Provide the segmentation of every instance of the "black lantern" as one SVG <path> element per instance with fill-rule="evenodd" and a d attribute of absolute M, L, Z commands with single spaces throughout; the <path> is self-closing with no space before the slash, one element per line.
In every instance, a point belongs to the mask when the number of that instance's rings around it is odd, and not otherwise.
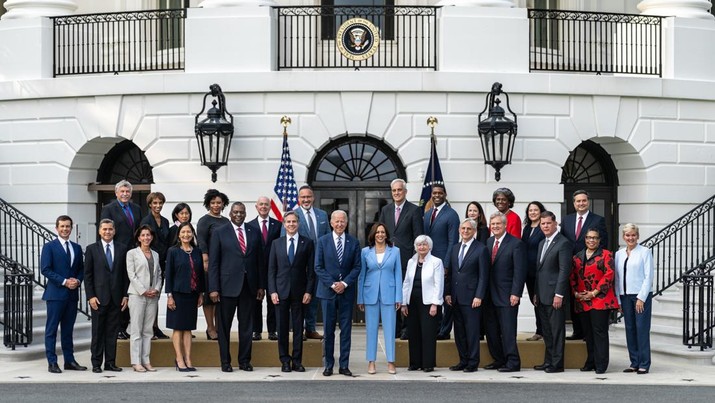
<path fill-rule="evenodd" d="M 483 110 L 479 115 L 478 131 L 480 137 L 485 164 L 491 165 L 496 170 L 495 175 L 496 182 L 501 178 L 500 169 L 504 166 L 511 163 L 515 140 L 517 133 L 517 116 L 511 109 L 509 103 L 509 96 L 506 92 L 502 91 L 502 83 L 495 82 L 492 86 L 491 92 L 487 94 L 485 106 Z M 506 104 L 508 112 L 513 116 L 513 120 L 505 116 L 505 110 L 500 106 L 501 100 L 497 97 L 503 94 L 506 98 Z M 482 116 L 488 110 L 488 116 L 482 120 Z"/>
<path fill-rule="evenodd" d="M 195 133 L 198 143 L 201 160 L 201 164 L 208 167 L 212 172 L 212 182 L 216 182 L 217 178 L 216 171 L 222 166 L 227 165 L 231 142 L 234 133 L 233 116 L 226 111 L 225 102 L 225 97 L 219 85 L 215 84 L 210 86 L 210 92 L 204 95 L 202 110 L 195 116 Z M 199 122 L 199 119 L 206 108 L 206 100 L 209 95 L 213 96 L 212 106 L 207 112 L 207 117 Z M 230 117 L 230 121 L 226 119 L 226 115 Z"/>

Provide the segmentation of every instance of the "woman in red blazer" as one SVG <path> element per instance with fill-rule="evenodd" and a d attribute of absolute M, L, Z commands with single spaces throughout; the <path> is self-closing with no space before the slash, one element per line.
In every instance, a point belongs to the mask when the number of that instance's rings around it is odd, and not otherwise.
<path fill-rule="evenodd" d="M 610 310 L 617 309 L 618 304 L 614 291 L 614 279 L 615 275 L 613 256 L 611 252 L 600 247 L 600 236 L 597 229 L 588 229 L 585 238 L 586 248 L 577 253 L 573 258 L 573 265 L 570 277 L 571 288 L 576 300 L 574 309 L 576 313 L 584 313 L 580 317 L 582 321 L 587 347 L 587 361 L 580 371 L 590 371 L 595 370 L 598 375 L 606 372 L 609 360 L 609 348 L 608 331 Z"/>

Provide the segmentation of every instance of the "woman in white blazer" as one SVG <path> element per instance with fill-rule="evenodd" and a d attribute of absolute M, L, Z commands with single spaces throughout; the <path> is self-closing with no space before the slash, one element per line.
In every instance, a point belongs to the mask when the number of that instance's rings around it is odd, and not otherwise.
<path fill-rule="evenodd" d="M 437 314 L 443 302 L 444 270 L 443 261 L 430 253 L 433 245 L 432 239 L 426 235 L 419 235 L 414 242 L 414 246 L 417 253 L 408 261 L 403 287 L 403 297 L 402 314 L 407 318 L 409 342 L 409 372 L 421 369 L 425 372 L 432 372 L 436 364 L 436 351 L 437 333 L 440 323 Z"/>
<path fill-rule="evenodd" d="M 130 356 L 133 369 L 137 372 L 155 371 L 150 362 L 150 345 L 153 334 L 153 324 L 157 315 L 159 298 L 162 282 L 158 253 L 150 248 L 154 233 L 148 225 L 142 225 L 136 230 L 134 239 L 138 246 L 128 251 L 126 256 L 127 262 L 126 267 L 129 280 L 128 292 L 129 296 L 129 307 L 131 320 L 130 325 Z"/>
<path fill-rule="evenodd" d="M 365 312 L 366 336 L 366 358 L 368 362 L 368 374 L 376 374 L 375 366 L 379 323 L 382 316 L 383 332 L 386 358 L 388 363 L 388 373 L 396 374 L 395 359 L 395 338 L 396 316 L 402 301 L 402 274 L 399 249 L 393 246 L 386 227 L 384 223 L 374 223 L 368 236 L 368 247 L 363 248 L 361 255 L 361 271 L 358 278 L 358 294 L 357 301 L 359 309 Z"/>

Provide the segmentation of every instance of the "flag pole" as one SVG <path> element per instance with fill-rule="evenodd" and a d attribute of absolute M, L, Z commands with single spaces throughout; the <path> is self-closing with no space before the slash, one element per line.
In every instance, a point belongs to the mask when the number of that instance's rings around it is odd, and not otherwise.
<path fill-rule="evenodd" d="M 286 144 L 288 135 L 287 131 L 287 127 L 292 123 L 292 121 L 290 117 L 286 115 L 285 115 L 281 117 L 280 122 L 283 127 L 283 132 L 284 144 L 285 142 Z M 282 204 L 283 214 L 287 212 L 286 208 L 287 206 L 286 197 L 284 193 L 282 201 L 281 199 Z"/>
<path fill-rule="evenodd" d="M 435 127 L 438 123 L 438 119 L 434 116 L 430 116 L 427 120 L 427 125 L 430 127 L 431 131 L 430 137 L 431 141 L 430 161 L 431 165 L 430 169 L 431 175 L 430 182 L 434 184 L 435 174 L 435 166 L 434 168 L 435 160 L 434 156 L 436 149 L 436 137 L 434 131 Z"/>

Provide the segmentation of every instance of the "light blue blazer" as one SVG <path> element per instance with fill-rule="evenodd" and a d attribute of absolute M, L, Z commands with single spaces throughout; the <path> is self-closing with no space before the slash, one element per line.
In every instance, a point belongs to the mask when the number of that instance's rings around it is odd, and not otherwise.
<path fill-rule="evenodd" d="M 393 246 L 387 246 L 383 258 L 382 264 L 378 264 L 375 249 L 374 247 L 366 247 L 361 250 L 361 270 L 358 279 L 358 294 L 357 303 L 370 305 L 378 303 L 378 295 L 379 301 L 383 304 L 393 304 L 402 302 L 402 279 L 400 257 L 400 252 L 398 248 Z"/>

